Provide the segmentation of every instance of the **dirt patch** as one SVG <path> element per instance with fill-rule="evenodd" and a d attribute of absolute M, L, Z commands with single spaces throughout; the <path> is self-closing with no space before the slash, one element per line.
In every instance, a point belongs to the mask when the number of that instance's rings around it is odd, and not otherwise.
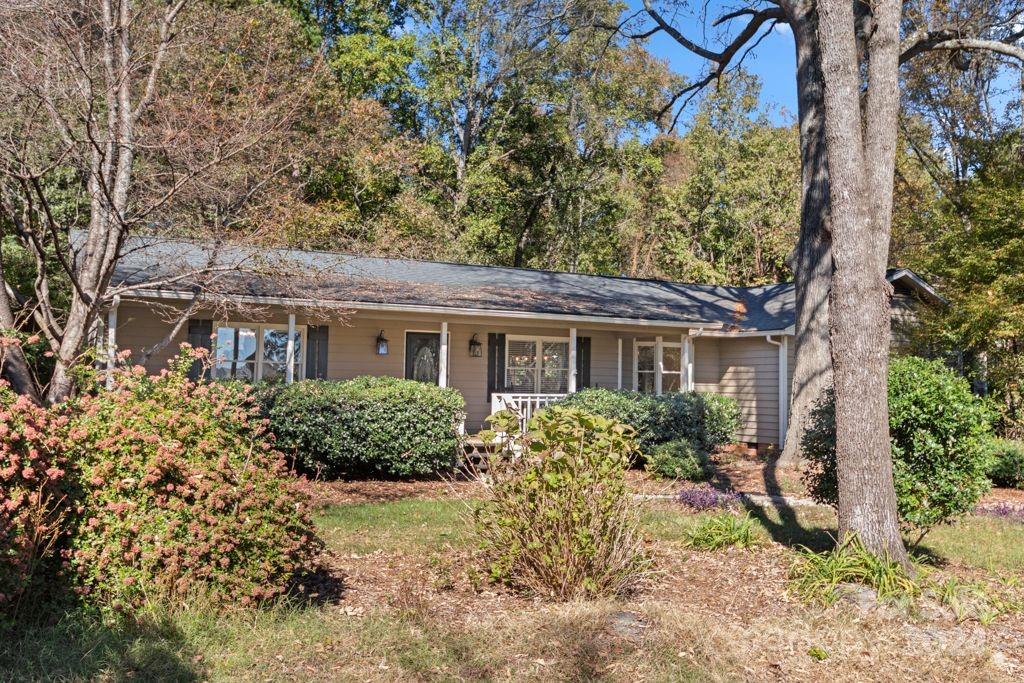
<path fill-rule="evenodd" d="M 322 509 L 332 505 L 385 503 L 408 499 L 419 499 L 466 498 L 479 494 L 479 484 L 460 477 L 440 477 L 431 479 L 409 480 L 391 480 L 377 479 L 322 481 L 304 480 L 304 486 L 311 497 L 315 509 Z"/>

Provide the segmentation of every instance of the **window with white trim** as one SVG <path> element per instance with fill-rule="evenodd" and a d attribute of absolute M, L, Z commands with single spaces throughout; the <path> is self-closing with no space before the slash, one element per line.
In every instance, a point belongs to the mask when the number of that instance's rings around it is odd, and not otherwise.
<path fill-rule="evenodd" d="M 213 378 L 218 379 L 237 379 L 253 381 L 284 381 L 286 376 L 288 331 L 288 325 L 225 322 L 216 324 L 213 348 Z M 295 326 L 294 341 L 294 378 L 299 379 L 304 377 L 306 333 L 306 326 Z"/>
<path fill-rule="evenodd" d="M 563 394 L 568 392 L 569 365 L 569 342 L 567 338 L 538 337 L 525 337 L 508 335 L 506 339 L 506 350 L 505 362 L 506 372 L 505 383 L 507 391 L 514 393 L 530 393 Z"/>
<path fill-rule="evenodd" d="M 635 384 L 635 389 L 640 392 L 653 394 L 656 390 L 655 372 L 657 371 L 656 342 L 634 342 L 634 358 L 636 371 Z M 683 383 L 682 351 L 680 343 L 662 342 L 662 392 L 682 391 Z"/>

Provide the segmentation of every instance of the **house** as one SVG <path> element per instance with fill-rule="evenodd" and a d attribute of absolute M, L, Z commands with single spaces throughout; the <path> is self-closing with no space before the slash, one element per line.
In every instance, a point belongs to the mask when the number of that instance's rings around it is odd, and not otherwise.
<path fill-rule="evenodd" d="M 740 440 L 757 445 L 779 444 L 785 433 L 793 364 L 794 293 L 792 284 L 734 287 L 306 251 L 216 247 L 194 242 L 140 237 L 130 239 L 111 281 L 120 293 L 107 317 L 109 348 L 130 349 L 136 357 L 166 337 L 168 344 L 148 357 L 146 369 L 157 372 L 184 341 L 214 351 L 213 377 L 291 381 L 302 378 L 344 379 L 366 374 L 404 377 L 456 388 L 466 397 L 468 431 L 483 428 L 486 416 L 507 405 L 529 412 L 583 386 L 628 389 L 656 393 L 690 390 L 716 392 L 736 398 L 742 412 Z M 931 287 L 908 269 L 890 271 L 901 320 L 917 301 L 941 300 Z M 216 278 L 201 279 L 200 271 L 218 272 Z M 267 264 L 274 259 L 288 266 L 275 268 Z"/>

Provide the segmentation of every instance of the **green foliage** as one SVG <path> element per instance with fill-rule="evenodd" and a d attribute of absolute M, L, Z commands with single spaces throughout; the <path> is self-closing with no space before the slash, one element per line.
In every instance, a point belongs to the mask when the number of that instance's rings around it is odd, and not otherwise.
<path fill-rule="evenodd" d="M 758 544 L 759 540 L 755 530 L 755 520 L 747 513 L 739 515 L 728 512 L 723 512 L 703 518 L 698 525 L 686 531 L 684 539 L 685 545 L 694 549 L 708 551 L 717 550 L 728 547 L 748 548 Z"/>
<path fill-rule="evenodd" d="M 869 551 L 853 536 L 828 552 L 816 553 L 807 549 L 801 550 L 790 571 L 790 590 L 803 601 L 828 606 L 834 604 L 842 595 L 842 585 L 847 584 L 858 584 L 873 588 L 880 600 L 913 601 L 921 594 L 921 586 L 902 565 L 888 558 Z"/>
<path fill-rule="evenodd" d="M 320 546 L 306 511 L 304 498 L 286 469 L 283 458 L 267 443 L 256 410 L 238 388 L 218 383 L 197 384 L 186 379 L 195 354 L 183 346 L 183 353 L 158 377 L 147 377 L 140 367 L 118 376 L 114 389 L 82 397 L 68 407 L 68 422 L 62 435 L 76 474 L 75 513 L 69 541 L 68 568 L 84 601 L 115 610 L 131 610 L 149 602 L 171 602 L 195 594 L 222 604 L 253 604 L 281 595 L 296 574 L 310 568 Z"/>
<path fill-rule="evenodd" d="M 1013 488 L 1024 488 L 1024 443 L 998 438 L 992 438 L 986 442 L 985 449 L 989 462 L 988 476 L 992 483 L 997 486 Z"/>
<path fill-rule="evenodd" d="M 688 440 L 701 450 L 709 451 L 731 442 L 739 426 L 739 409 L 734 399 L 709 393 L 686 393 L 672 392 L 659 396 L 637 392 L 595 388 L 582 390 L 561 400 L 558 404 L 577 408 L 628 424 L 636 430 L 638 443 L 644 453 L 650 453 L 655 445 L 679 439 Z"/>
<path fill-rule="evenodd" d="M 414 381 L 383 377 L 362 377 L 343 382 L 304 381 L 286 385 L 268 385 L 257 389 L 257 396 L 279 448 L 292 455 L 298 465 L 309 471 L 333 477 L 378 475 L 408 477 L 449 470 L 454 466 L 460 443 L 459 429 L 465 414 L 465 402 L 458 391 Z"/>
<path fill-rule="evenodd" d="M 16 396 L 0 382 L 0 625 L 4 619 L 4 614 L 15 611 L 44 566 L 53 562 L 52 550 L 61 533 L 67 482 L 66 461 L 60 451 L 60 440 L 56 433 L 61 424 L 45 410 L 33 404 L 23 396 Z"/>
<path fill-rule="evenodd" d="M 949 522 L 969 512 L 989 486 L 986 472 L 988 461 L 984 447 L 990 433 L 992 413 L 986 401 L 973 395 L 967 382 L 939 362 L 913 357 L 892 358 L 889 374 L 888 396 L 894 479 L 900 519 L 905 529 L 923 534 L 936 525 Z M 818 501 L 835 506 L 838 500 L 836 474 L 834 401 L 828 395 L 814 411 L 802 444 L 809 466 L 804 479 L 812 496 Z"/>
<path fill-rule="evenodd" d="M 709 459 L 706 453 L 693 445 L 688 439 L 676 439 L 653 447 L 646 456 L 646 470 L 656 476 L 668 479 L 683 479 L 695 482 L 700 482 L 708 480 L 712 473 Z"/>
<path fill-rule="evenodd" d="M 640 509 L 625 481 L 625 473 L 637 449 L 632 427 L 573 408 L 553 407 L 534 416 L 528 433 L 506 441 L 502 450 L 489 458 L 487 474 L 491 481 L 487 499 L 475 506 L 472 519 L 479 539 L 480 553 L 490 578 L 527 593 L 565 599 L 620 595 L 635 589 L 648 575 L 651 565 L 639 530 Z"/>

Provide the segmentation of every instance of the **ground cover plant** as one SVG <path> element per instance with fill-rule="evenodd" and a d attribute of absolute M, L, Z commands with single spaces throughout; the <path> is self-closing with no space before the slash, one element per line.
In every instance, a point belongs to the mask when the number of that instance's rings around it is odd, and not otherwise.
<path fill-rule="evenodd" d="M 449 471 L 454 467 L 460 443 L 460 427 L 465 416 L 465 402 L 459 391 L 414 381 L 385 377 L 360 377 L 342 382 L 315 380 L 296 382 L 290 385 L 265 385 L 256 389 L 256 394 L 279 448 L 293 457 L 297 465 L 309 473 L 329 477 L 385 476 L 408 477 Z"/>
<path fill-rule="evenodd" d="M 684 542 L 690 548 L 709 551 L 722 549 L 727 547 L 748 548 L 756 545 L 759 541 L 755 528 L 755 521 L 746 513 L 741 515 L 728 512 L 722 512 L 706 517 L 695 526 L 687 531 Z"/>
<path fill-rule="evenodd" d="M 888 396 L 894 477 L 900 519 L 904 529 L 916 533 L 918 541 L 935 526 L 953 521 L 970 511 L 990 486 L 987 474 L 989 459 L 986 448 L 994 415 L 986 401 L 972 394 L 968 382 L 938 362 L 914 357 L 901 357 L 892 359 L 889 373 Z M 828 394 L 812 414 L 812 421 L 803 441 L 803 450 L 809 464 L 804 480 L 812 496 L 820 502 L 835 505 L 837 501 L 834 404 Z"/>
<path fill-rule="evenodd" d="M 489 484 L 485 500 L 473 506 L 472 515 L 479 541 L 480 556 L 490 579 L 529 593 L 561 599 L 623 595 L 637 588 L 647 578 L 651 566 L 639 528 L 640 508 L 626 484 L 625 475 L 636 450 L 632 427 L 573 408 L 553 407 L 533 416 L 528 433 L 509 437 L 504 447 L 488 459 L 486 476 Z M 515 435 L 514 420 L 510 420 L 504 433 Z"/>

